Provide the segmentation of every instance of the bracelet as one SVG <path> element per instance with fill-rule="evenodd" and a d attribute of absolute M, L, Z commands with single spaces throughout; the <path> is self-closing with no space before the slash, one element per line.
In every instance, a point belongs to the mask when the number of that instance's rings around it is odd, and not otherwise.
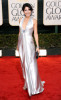
<path fill-rule="evenodd" d="M 39 48 L 39 46 L 38 46 L 35 48 Z"/>

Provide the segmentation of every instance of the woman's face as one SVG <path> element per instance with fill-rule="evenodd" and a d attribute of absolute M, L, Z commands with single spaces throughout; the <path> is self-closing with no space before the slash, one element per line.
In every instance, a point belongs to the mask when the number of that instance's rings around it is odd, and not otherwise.
<path fill-rule="evenodd" d="M 25 7 L 24 12 L 25 16 L 30 16 L 31 15 L 31 11 L 29 7 Z"/>

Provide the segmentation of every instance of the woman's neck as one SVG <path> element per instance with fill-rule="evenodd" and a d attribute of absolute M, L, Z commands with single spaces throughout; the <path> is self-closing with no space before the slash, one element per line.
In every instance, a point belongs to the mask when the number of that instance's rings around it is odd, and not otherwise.
<path fill-rule="evenodd" d="M 25 16 L 27 20 L 28 18 L 29 20 L 30 16 Z"/>

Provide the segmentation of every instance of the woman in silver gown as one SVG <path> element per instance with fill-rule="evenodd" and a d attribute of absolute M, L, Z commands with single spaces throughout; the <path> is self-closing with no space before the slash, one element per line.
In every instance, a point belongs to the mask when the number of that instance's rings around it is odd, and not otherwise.
<path fill-rule="evenodd" d="M 25 81 L 23 89 L 26 90 L 27 88 L 29 95 L 29 96 L 37 94 L 43 92 L 44 88 L 43 88 L 45 81 L 41 81 L 41 80 L 38 70 L 37 62 L 36 58 L 35 47 L 32 35 L 32 34 L 34 30 L 34 35 L 37 46 L 36 49 L 36 51 L 40 52 L 39 51 L 38 37 L 37 30 L 37 20 L 32 17 L 31 15 L 33 10 L 31 5 L 29 3 L 25 3 L 22 8 L 23 11 L 25 16 L 19 19 L 19 29 L 18 40 L 17 49 L 19 52 L 19 53 L 21 60 L 21 66 L 22 68 L 24 81 Z"/>

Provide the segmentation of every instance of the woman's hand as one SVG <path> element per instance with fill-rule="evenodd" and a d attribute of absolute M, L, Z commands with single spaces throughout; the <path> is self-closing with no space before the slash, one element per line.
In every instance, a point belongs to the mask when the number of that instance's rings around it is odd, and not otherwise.
<path fill-rule="evenodd" d="M 38 48 L 36 48 L 36 52 L 37 50 L 39 54 L 40 50 L 39 48 Z"/>

